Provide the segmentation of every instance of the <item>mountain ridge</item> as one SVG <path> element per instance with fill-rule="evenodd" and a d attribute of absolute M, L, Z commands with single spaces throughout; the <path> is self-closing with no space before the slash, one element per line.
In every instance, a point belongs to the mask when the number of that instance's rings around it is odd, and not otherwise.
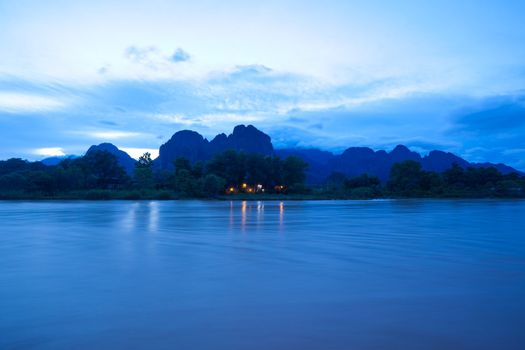
<path fill-rule="evenodd" d="M 196 131 L 190 130 L 181 130 L 174 133 L 170 139 L 159 148 L 159 155 L 154 161 L 155 168 L 165 170 L 173 170 L 173 162 L 178 157 L 185 157 L 193 163 L 208 160 L 217 154 L 231 149 L 248 153 L 257 153 L 268 156 L 278 156 L 284 158 L 291 156 L 297 156 L 310 165 L 307 171 L 307 182 L 311 184 L 323 184 L 332 173 L 337 172 L 350 177 L 366 174 L 376 176 L 383 182 L 387 181 L 393 164 L 408 160 L 419 162 L 425 171 L 443 172 L 455 164 L 463 168 L 473 167 L 478 168 L 494 167 L 503 174 L 515 172 L 519 174 L 523 173 L 505 164 L 488 162 L 480 163 L 470 162 L 450 152 L 434 150 L 423 156 L 403 145 L 398 145 L 390 151 L 380 150 L 374 150 L 368 147 L 349 147 L 339 154 L 315 148 L 287 148 L 275 149 L 271 141 L 271 137 L 252 125 L 237 125 L 231 134 L 220 133 L 210 141 Z M 91 146 L 85 154 L 98 150 L 107 151 L 115 155 L 128 174 L 132 174 L 136 160 L 132 158 L 125 152 L 110 143 L 104 143 L 97 145 Z"/>
<path fill-rule="evenodd" d="M 93 152 L 100 151 L 105 151 L 110 153 L 114 155 L 119 163 L 124 169 L 128 175 L 132 175 L 134 170 L 136 161 L 127 153 L 121 150 L 117 147 L 110 143 L 106 142 L 98 145 L 93 145 L 87 150 L 86 155 Z"/>

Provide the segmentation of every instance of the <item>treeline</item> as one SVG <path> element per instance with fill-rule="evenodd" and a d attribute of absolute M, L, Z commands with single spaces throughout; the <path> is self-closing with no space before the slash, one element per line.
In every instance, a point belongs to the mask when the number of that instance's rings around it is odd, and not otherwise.
<path fill-rule="evenodd" d="M 77 198 L 159 198 L 163 199 L 176 198 L 205 198 L 234 193 L 250 193 L 263 192 L 267 194 L 278 193 L 301 193 L 305 191 L 305 171 L 308 165 L 298 157 L 279 158 L 233 151 L 227 151 L 216 156 L 207 162 L 190 163 L 187 159 L 179 158 L 174 162 L 172 171 L 160 170 L 156 169 L 149 153 L 145 153 L 136 163 L 133 174 L 127 174 L 113 154 L 105 151 L 93 151 L 80 158 L 64 160 L 56 166 L 46 166 L 39 162 L 30 162 L 19 159 L 10 159 L 6 161 L 0 161 L 0 198 L 68 197 Z"/>
<path fill-rule="evenodd" d="M 389 182 L 382 183 L 379 178 L 365 174 L 351 178 L 339 173 L 331 174 L 324 186 L 310 187 L 305 186 L 307 164 L 298 157 L 281 158 L 231 151 L 227 151 L 217 155 L 209 161 L 192 164 L 186 159 L 178 158 L 170 171 L 156 169 L 149 153 L 140 157 L 132 174 L 127 174 L 113 154 L 105 151 L 94 151 L 75 159 L 67 159 L 55 166 L 46 166 L 39 162 L 30 162 L 19 159 L 0 160 L 0 198 L 75 198 L 98 199 L 120 198 L 126 199 L 154 198 L 159 199 L 182 198 L 208 198 L 235 195 L 242 198 L 247 197 L 270 198 L 277 195 L 289 194 L 294 198 L 326 199 L 330 198 L 353 199 L 421 197 L 452 198 L 525 197 L 525 177 L 515 173 L 503 175 L 494 168 L 472 168 L 464 169 L 456 165 L 442 173 L 424 171 L 418 162 L 409 161 L 393 164 Z"/>
<path fill-rule="evenodd" d="M 494 197 L 519 198 L 525 197 L 525 177 L 515 173 L 504 175 L 494 168 L 471 168 L 464 169 L 456 164 L 443 173 L 439 173 L 423 170 L 420 163 L 413 161 L 405 161 L 392 165 L 389 181 L 383 185 L 377 177 L 365 175 L 348 179 L 344 174 L 335 173 L 330 176 L 326 185 L 320 189 L 318 193 L 324 193 L 328 196 L 347 198 L 397 198 L 420 197 L 445 198 L 490 198 Z"/>

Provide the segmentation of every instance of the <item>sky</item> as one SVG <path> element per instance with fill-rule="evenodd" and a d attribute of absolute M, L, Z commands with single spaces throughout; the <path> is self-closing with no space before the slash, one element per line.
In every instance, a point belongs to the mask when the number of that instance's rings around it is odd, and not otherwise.
<path fill-rule="evenodd" d="M 146 150 L 156 155 L 160 146 L 178 130 L 193 129 L 210 138 L 219 133 L 229 133 L 236 124 L 252 124 L 271 136 L 275 147 L 315 147 L 338 152 L 352 145 L 390 150 L 400 143 L 424 154 L 434 149 L 453 152 L 473 162 L 503 162 L 525 171 L 525 1 L 492 1 L 430 0 L 425 2 L 408 0 L 392 1 L 307 1 L 303 0 L 227 1 L 195 0 L 191 1 L 37 0 L 0 1 L 0 159 L 15 157 L 36 160 L 55 155 L 83 154 L 90 145 L 110 141 L 136 158 Z"/>

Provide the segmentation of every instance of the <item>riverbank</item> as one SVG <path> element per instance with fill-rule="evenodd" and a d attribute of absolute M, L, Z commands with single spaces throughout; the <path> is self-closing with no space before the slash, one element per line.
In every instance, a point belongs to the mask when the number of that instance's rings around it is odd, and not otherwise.
<path fill-rule="evenodd" d="M 372 195 L 368 195 L 361 193 L 349 193 L 351 194 L 314 191 L 307 193 L 284 194 L 282 193 L 267 194 L 263 193 L 255 194 L 242 193 L 218 195 L 206 197 L 198 196 L 185 196 L 173 191 L 163 190 L 146 190 L 142 191 L 134 190 L 89 190 L 87 191 L 75 191 L 63 193 L 29 193 L 16 191 L 8 192 L 0 192 L 0 200 L 174 200 L 203 199 L 245 201 L 276 200 L 360 200 L 383 199 L 405 199 L 409 198 L 434 199 L 488 199 L 493 198 L 524 199 L 525 196 L 521 194 L 511 195 L 504 195 L 496 193 L 482 192 L 484 193 L 462 192 L 436 194 L 422 193 L 415 193 L 404 195 L 388 192 Z"/>

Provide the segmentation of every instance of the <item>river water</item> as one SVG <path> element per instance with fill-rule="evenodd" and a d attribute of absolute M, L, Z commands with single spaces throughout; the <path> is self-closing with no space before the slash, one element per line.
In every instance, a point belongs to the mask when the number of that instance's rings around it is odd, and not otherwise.
<path fill-rule="evenodd" d="M 0 349 L 321 349 L 521 349 L 525 349 L 525 201 L 393 200 L 389 201 L 136 201 L 110 201 L 0 202 Z"/>

